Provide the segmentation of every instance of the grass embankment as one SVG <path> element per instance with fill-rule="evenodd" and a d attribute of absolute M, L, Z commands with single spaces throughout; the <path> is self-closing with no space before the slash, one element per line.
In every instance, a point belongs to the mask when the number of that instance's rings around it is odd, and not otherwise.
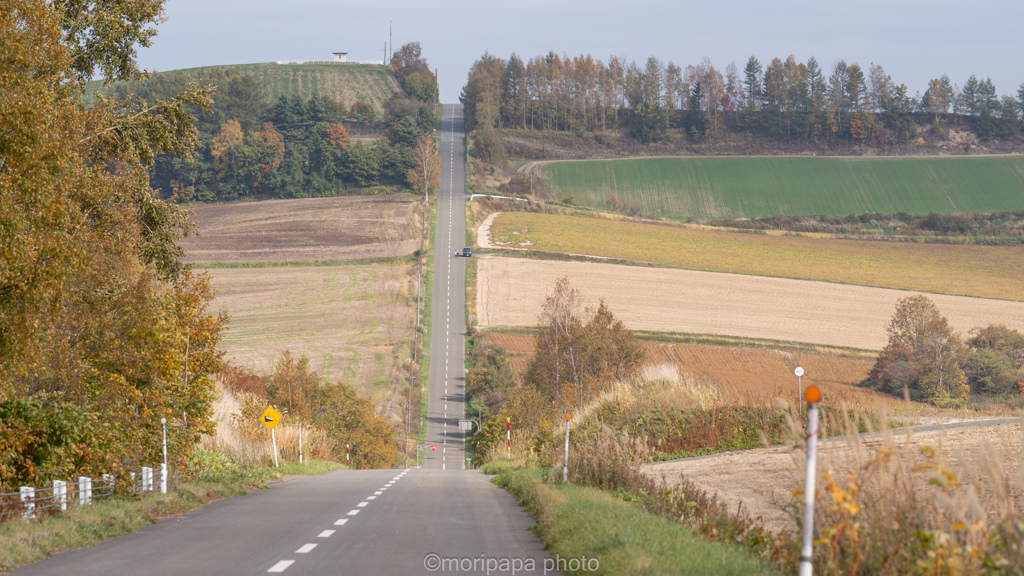
<path fill-rule="evenodd" d="M 1018 247 L 888 242 L 754 234 L 560 215 L 508 211 L 497 217 L 490 228 L 490 239 L 510 247 L 639 261 L 699 270 L 802 279 L 949 294 L 1024 301 L 1024 253 Z"/>
<path fill-rule="evenodd" d="M 680 219 L 689 217 L 701 219 L 757 217 L 778 214 L 817 214 L 840 215 L 890 211 L 914 213 L 990 212 L 1019 210 L 1024 180 L 1024 156 L 997 157 L 889 158 L 760 157 L 658 158 L 597 161 L 573 161 L 546 163 L 542 168 L 549 193 L 557 199 L 571 196 L 578 205 L 604 209 L 608 195 L 615 193 L 624 204 L 637 203 L 642 217 Z"/>
<path fill-rule="evenodd" d="M 67 512 L 48 516 L 38 521 L 24 522 L 13 520 L 0 524 L 0 573 L 7 573 L 20 566 L 38 561 L 55 554 L 95 544 L 101 541 L 138 530 L 142 526 L 197 509 L 214 500 L 245 494 L 249 490 L 267 487 L 267 482 L 288 475 L 315 475 L 346 468 L 336 462 L 312 460 L 305 465 L 286 463 L 279 468 L 259 467 L 234 468 L 193 481 L 183 481 L 166 494 L 155 493 L 136 498 L 119 496 L 97 500 L 91 506 L 79 507 L 71 503 Z"/>
<path fill-rule="evenodd" d="M 687 528 L 655 515 L 594 488 L 544 483 L 542 471 L 519 469 L 504 463 L 493 463 L 483 468 L 487 473 L 500 473 L 493 481 L 516 496 L 537 522 L 536 532 L 553 558 L 597 558 L 600 565 L 595 574 L 773 574 L 771 566 L 760 562 L 744 549 L 706 540 Z M 585 572 L 565 570 L 566 575 Z"/>

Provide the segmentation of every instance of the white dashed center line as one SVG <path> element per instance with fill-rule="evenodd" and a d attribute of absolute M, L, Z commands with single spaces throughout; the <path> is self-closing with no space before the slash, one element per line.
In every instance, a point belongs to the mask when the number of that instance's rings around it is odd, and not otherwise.
<path fill-rule="evenodd" d="M 310 552 L 317 547 L 318 544 L 314 543 L 306 543 L 295 552 L 298 553 L 304 554 Z"/>
<path fill-rule="evenodd" d="M 267 572 L 270 573 L 282 573 L 296 561 L 292 560 L 283 560 L 278 562 L 270 568 Z"/>
<path fill-rule="evenodd" d="M 327 529 L 328 530 L 324 530 L 318 534 L 318 538 L 328 538 L 333 535 L 336 531 L 335 530 Z"/>

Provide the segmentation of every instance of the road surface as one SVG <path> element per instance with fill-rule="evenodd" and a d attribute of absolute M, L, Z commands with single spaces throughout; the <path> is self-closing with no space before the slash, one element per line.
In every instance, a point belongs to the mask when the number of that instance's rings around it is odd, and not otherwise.
<path fill-rule="evenodd" d="M 289 576 L 344 575 L 487 574 L 485 560 L 519 560 L 524 567 L 533 558 L 535 571 L 519 570 L 518 574 L 543 574 L 544 562 L 552 562 L 528 527 L 533 523 L 509 494 L 489 483 L 489 477 L 474 471 L 392 470 L 337 471 L 322 476 L 290 477 L 266 490 L 216 502 L 179 518 L 168 519 L 98 545 L 58 555 L 14 571 L 15 576 L 71 575 L 86 576 L 139 574 L 148 576 L 285 574 Z M 490 574 L 511 574 L 511 570 L 491 570 Z M 461 566 L 452 571 L 453 561 Z"/>
<path fill-rule="evenodd" d="M 465 160 L 462 105 L 443 105 L 440 152 L 442 168 L 442 188 L 438 195 L 431 318 L 430 361 L 427 392 L 428 401 L 423 467 L 429 469 L 456 470 L 465 469 L 464 432 L 460 431 L 458 421 L 465 416 L 465 259 L 453 257 L 454 252 L 465 246 Z"/>

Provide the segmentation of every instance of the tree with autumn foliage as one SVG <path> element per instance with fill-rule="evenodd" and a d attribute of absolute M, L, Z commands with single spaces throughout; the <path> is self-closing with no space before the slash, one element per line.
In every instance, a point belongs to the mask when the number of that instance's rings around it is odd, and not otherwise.
<path fill-rule="evenodd" d="M 526 385 L 536 389 L 557 405 L 567 409 L 578 409 L 616 382 L 633 374 L 643 363 L 644 351 L 633 335 L 601 300 L 597 310 L 585 307 L 581 293 L 570 285 L 567 278 L 557 280 L 553 293 L 548 294 L 538 320 L 537 351 L 528 368 L 524 378 Z"/>
<path fill-rule="evenodd" d="M 407 172 L 407 178 L 411 188 L 418 193 L 422 191 L 427 196 L 431 190 L 436 192 L 441 186 L 440 172 L 441 166 L 436 140 L 424 132 L 415 146 L 413 154 L 413 167 Z"/>
<path fill-rule="evenodd" d="M 965 400 L 970 389 L 963 369 L 968 357 L 968 350 L 959 334 L 955 332 L 933 302 L 925 296 L 917 295 L 898 300 L 894 314 L 887 329 L 889 340 L 869 374 L 867 381 L 890 393 L 907 395 L 914 398 L 938 401 Z"/>
<path fill-rule="evenodd" d="M 225 319 L 206 310 L 213 294 L 207 278 L 183 266 L 176 241 L 191 230 L 184 211 L 160 199 L 149 184 L 148 167 L 160 153 L 188 157 L 199 142 L 190 108 L 209 108 L 213 89 L 192 86 L 170 99 L 145 102 L 132 98 L 113 100 L 101 97 L 83 106 L 84 81 L 100 71 L 109 80 L 128 80 L 142 75 L 135 62 L 136 46 L 147 46 L 162 13 L 162 1 L 51 4 L 42 0 L 10 0 L 0 14 L 0 153 L 0 485 L 37 484 L 78 475 L 125 474 L 129 469 L 160 462 L 160 418 L 167 418 L 171 466 L 183 466 L 201 434 L 211 432 L 213 389 L 209 376 L 220 364 L 217 344 Z"/>
<path fill-rule="evenodd" d="M 344 463 L 346 456 L 346 444 L 352 446 L 351 463 L 353 468 L 388 468 L 394 463 L 396 451 L 396 429 L 376 414 L 373 403 L 368 399 L 359 397 L 354 387 L 343 382 L 332 384 L 311 368 L 307 357 L 286 351 L 277 361 L 272 374 L 263 378 L 266 387 L 257 387 L 256 393 L 283 412 L 285 422 L 298 422 L 326 433 L 332 440 L 331 458 Z"/>

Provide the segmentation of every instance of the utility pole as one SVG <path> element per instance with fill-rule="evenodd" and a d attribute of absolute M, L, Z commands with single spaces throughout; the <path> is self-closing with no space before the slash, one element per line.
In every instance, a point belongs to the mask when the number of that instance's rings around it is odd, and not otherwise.
<path fill-rule="evenodd" d="M 389 41 L 388 45 L 390 49 L 385 51 L 387 52 L 393 53 L 393 40 L 392 25 L 392 21 L 389 20 Z M 389 64 L 389 59 L 386 55 L 385 60 L 385 65 Z"/>

